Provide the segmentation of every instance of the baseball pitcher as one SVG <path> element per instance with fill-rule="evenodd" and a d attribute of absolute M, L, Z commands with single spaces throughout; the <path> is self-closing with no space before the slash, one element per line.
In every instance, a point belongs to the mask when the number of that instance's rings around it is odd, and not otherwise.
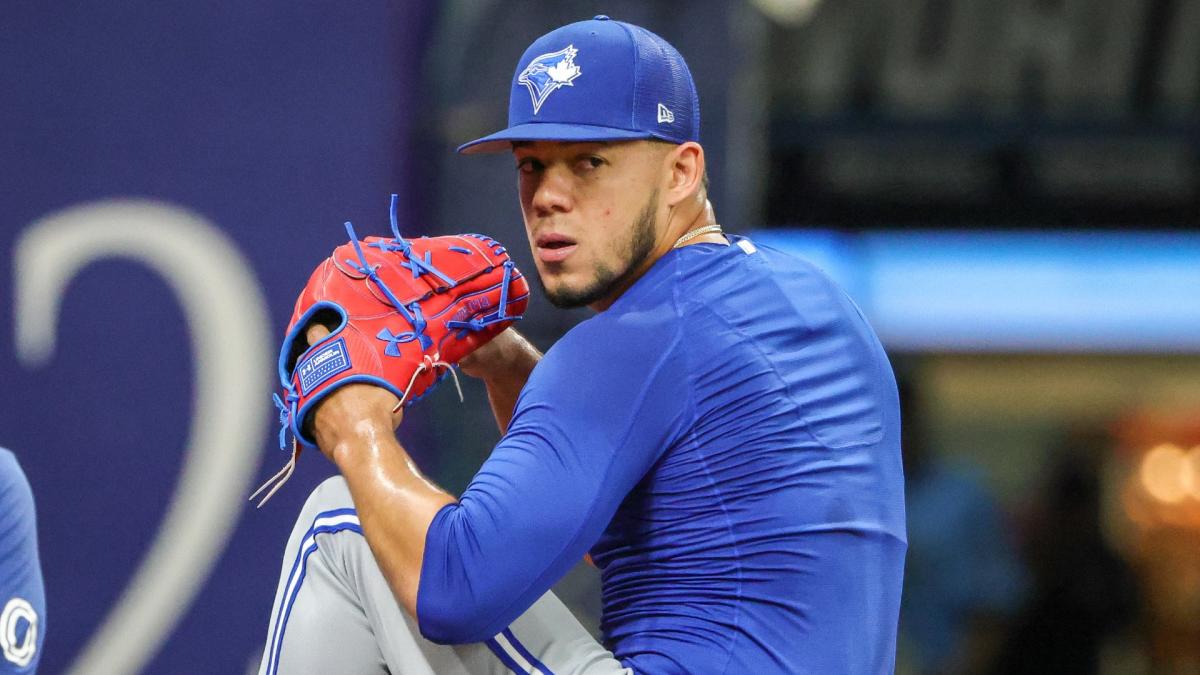
<path fill-rule="evenodd" d="M 721 230 L 709 199 L 697 93 L 685 60 L 671 45 L 646 29 L 601 16 L 556 29 L 536 40 L 520 59 L 511 84 L 508 128 L 461 146 L 460 152 L 511 151 L 538 282 L 553 304 L 596 311 L 542 355 L 507 325 L 523 311 L 527 284 L 498 244 L 484 238 L 356 239 L 334 252 L 302 295 L 281 355 L 282 419 L 300 447 L 317 446 L 341 471 L 312 494 L 287 546 L 260 673 L 891 673 L 906 545 L 897 394 L 887 355 L 855 304 L 813 265 Z M 463 494 L 451 496 L 421 475 L 393 435 L 403 409 L 455 364 L 484 381 L 503 436 Z M 602 643 L 595 642 L 547 590 L 585 554 L 600 568 L 603 594 Z"/>

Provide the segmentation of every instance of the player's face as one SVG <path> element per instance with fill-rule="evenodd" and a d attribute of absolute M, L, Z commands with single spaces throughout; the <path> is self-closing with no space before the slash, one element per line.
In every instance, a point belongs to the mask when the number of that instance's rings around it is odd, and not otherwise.
<path fill-rule="evenodd" d="M 660 145 L 644 141 L 593 143 L 536 142 L 515 144 L 514 151 L 519 179 L 519 192 L 527 232 L 543 290 L 553 305 L 566 308 L 591 305 L 603 310 L 643 272 L 660 242 L 659 219 L 662 208 L 659 198 L 665 152 Z"/>

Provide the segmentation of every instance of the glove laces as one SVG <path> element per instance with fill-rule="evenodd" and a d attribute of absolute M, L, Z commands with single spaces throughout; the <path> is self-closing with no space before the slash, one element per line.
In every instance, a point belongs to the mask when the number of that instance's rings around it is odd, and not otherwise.
<path fill-rule="evenodd" d="M 280 470 L 261 485 L 248 499 L 252 501 L 269 486 L 269 490 L 255 506 L 260 509 L 290 478 L 294 472 L 301 448 L 293 434 L 291 441 L 291 455 L 289 461 Z M 279 411 L 279 416 L 281 427 L 279 435 L 280 450 L 286 448 L 290 419 L 296 413 L 295 406 L 299 398 L 289 387 L 286 403 L 276 394 L 272 394 L 272 399 Z"/>
<path fill-rule="evenodd" d="M 398 412 L 403 406 L 417 379 L 422 373 L 440 368 L 444 368 L 452 377 L 461 403 L 465 400 L 456 371 L 452 364 L 441 360 L 440 352 L 433 355 L 423 355 L 423 362 L 417 366 L 399 401 L 392 410 L 392 414 Z"/>

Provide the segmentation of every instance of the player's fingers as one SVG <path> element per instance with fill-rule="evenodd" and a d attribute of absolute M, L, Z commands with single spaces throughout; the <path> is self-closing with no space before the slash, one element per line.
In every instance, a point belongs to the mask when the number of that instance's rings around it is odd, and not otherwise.
<path fill-rule="evenodd" d="M 306 337 L 309 345 L 314 345 L 330 333 L 330 330 L 325 326 L 319 323 L 312 323 L 306 330 Z"/>

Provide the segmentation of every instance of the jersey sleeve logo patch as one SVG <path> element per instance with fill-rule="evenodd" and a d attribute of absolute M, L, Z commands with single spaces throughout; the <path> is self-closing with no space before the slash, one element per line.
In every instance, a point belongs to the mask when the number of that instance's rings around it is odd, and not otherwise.
<path fill-rule="evenodd" d="M 528 88 L 531 98 L 535 116 L 551 93 L 562 87 L 573 86 L 573 82 L 581 73 L 581 69 L 573 62 L 578 51 L 572 44 L 561 50 L 541 55 L 533 59 L 519 75 L 517 81 Z"/>
<path fill-rule="evenodd" d="M 23 598 L 15 597 L 9 600 L 0 614 L 0 647 L 6 660 L 21 668 L 27 666 L 33 659 L 37 650 L 38 616 L 31 604 Z"/>
<path fill-rule="evenodd" d="M 306 395 L 316 387 L 338 374 L 351 368 L 351 363 L 346 347 L 344 338 L 340 338 L 321 347 L 314 352 L 297 367 L 300 382 L 301 394 Z"/>

